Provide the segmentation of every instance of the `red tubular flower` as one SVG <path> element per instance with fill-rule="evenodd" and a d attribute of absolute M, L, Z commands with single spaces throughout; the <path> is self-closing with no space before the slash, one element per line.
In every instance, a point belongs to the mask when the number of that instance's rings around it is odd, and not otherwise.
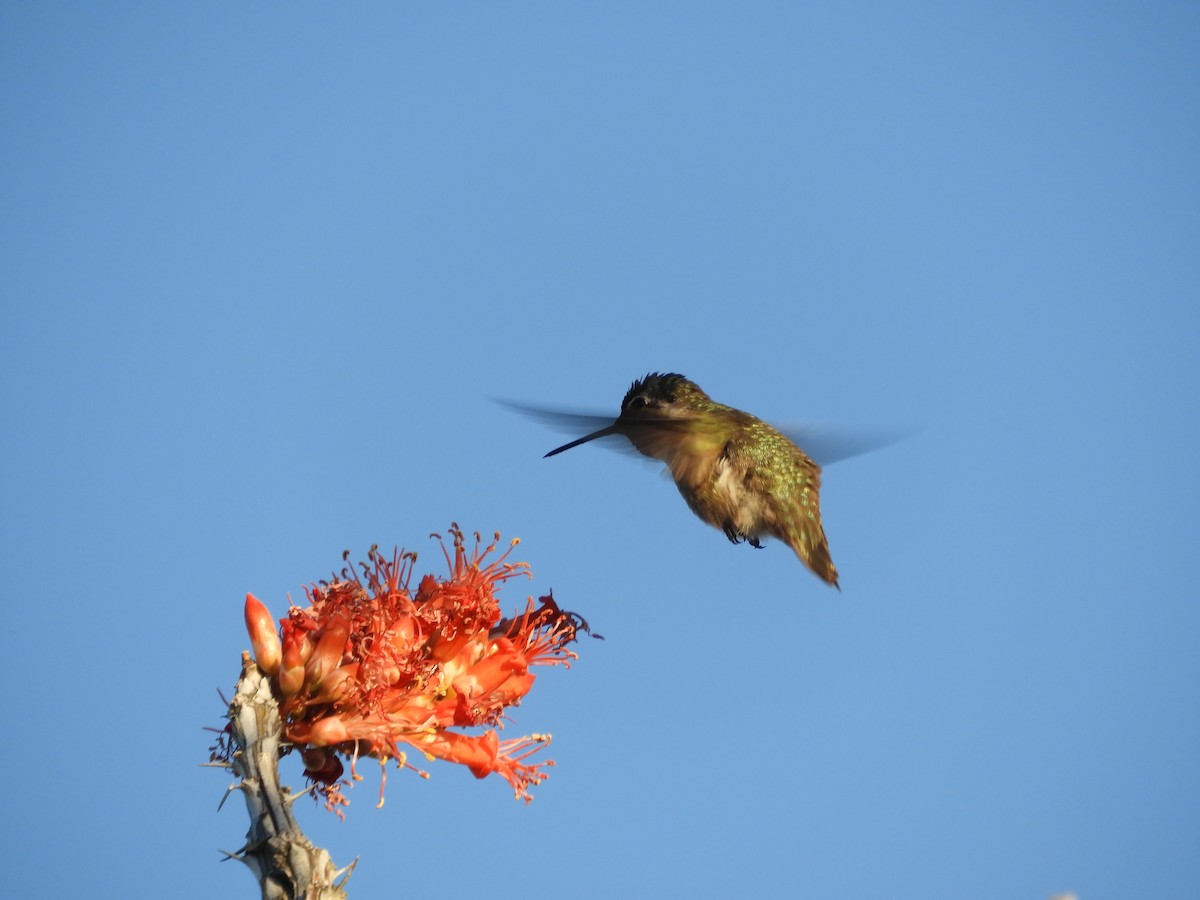
<path fill-rule="evenodd" d="M 406 737 L 406 742 L 432 756 L 464 765 L 478 778 L 482 779 L 496 770 L 499 740 L 495 731 L 489 730 L 478 736 L 471 736 L 449 731 L 442 731 L 422 737 Z"/>
<path fill-rule="evenodd" d="M 516 652 L 508 638 L 500 638 L 493 643 L 494 652 L 474 664 L 461 675 L 454 679 L 453 686 L 458 693 L 468 696 L 483 696 L 496 689 L 513 675 L 525 675 L 529 665 L 522 655 Z"/>
<path fill-rule="evenodd" d="M 489 561 L 497 543 L 482 547 L 478 534 L 470 551 L 456 525 L 451 528 L 453 551 L 441 544 L 451 574 L 444 580 L 425 574 L 414 595 L 409 589 L 416 555 L 397 551 L 386 558 L 373 547 L 359 572 L 349 566 L 333 579 L 306 588 L 308 607 L 291 607 L 277 637 L 265 607 L 247 598 L 246 618 L 257 660 L 278 686 L 286 740 L 301 751 L 308 776 L 334 812 L 343 804 L 340 754 L 351 761 L 366 755 L 411 768 L 399 746 L 408 745 L 430 757 L 466 765 L 479 779 L 495 772 L 509 782 L 518 798 L 530 801 L 529 789 L 544 780 L 553 761 L 530 764 L 524 761 L 550 739 L 542 735 L 500 742 L 497 732 L 506 709 L 521 701 L 535 681 L 531 665 L 570 665 L 577 655 L 566 647 L 587 627 L 582 619 L 561 610 L 550 596 L 528 601 L 522 614 L 502 620 L 495 589 L 508 579 L 529 574 L 527 564 L 507 562 L 510 550 Z M 452 728 L 482 727 L 480 734 L 465 734 Z"/>

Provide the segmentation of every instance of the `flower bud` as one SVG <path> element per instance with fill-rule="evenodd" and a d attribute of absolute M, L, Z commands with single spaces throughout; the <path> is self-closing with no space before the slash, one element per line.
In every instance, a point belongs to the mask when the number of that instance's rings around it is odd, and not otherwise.
<path fill-rule="evenodd" d="M 283 696 L 288 699 L 296 697 L 303 686 L 305 675 L 303 646 L 309 642 L 305 636 L 292 630 L 285 633 L 281 667 L 278 677 L 278 683 Z"/>
<path fill-rule="evenodd" d="M 341 664 L 350 630 L 350 622 L 344 615 L 338 615 L 333 617 L 325 626 L 314 650 L 306 664 L 306 684 L 310 691 L 318 689 L 326 678 Z"/>
<path fill-rule="evenodd" d="M 279 671 L 281 660 L 281 643 L 275 623 L 265 605 L 248 592 L 245 604 L 245 620 L 255 659 L 259 667 L 269 676 L 273 676 Z"/>
<path fill-rule="evenodd" d="M 344 721 L 339 716 L 327 716 L 313 723 L 309 736 L 310 742 L 314 747 L 330 746 L 346 742 L 352 739 Z"/>

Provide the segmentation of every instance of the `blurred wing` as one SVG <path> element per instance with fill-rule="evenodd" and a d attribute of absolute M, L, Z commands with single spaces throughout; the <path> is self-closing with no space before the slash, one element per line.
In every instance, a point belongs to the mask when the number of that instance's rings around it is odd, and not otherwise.
<path fill-rule="evenodd" d="M 606 428 L 614 423 L 616 417 L 611 414 L 578 412 L 536 406 L 498 398 L 490 398 L 495 402 L 558 432 L 578 437 Z M 691 420 L 666 421 L 660 418 L 647 418 L 646 423 L 646 438 L 656 453 L 665 452 L 676 438 L 679 429 L 687 430 Z M 621 434 L 615 434 L 596 439 L 608 448 L 634 457 L 645 462 L 654 462 L 637 451 L 628 438 Z M 637 418 L 628 414 L 623 420 L 626 427 L 637 428 Z"/>
<path fill-rule="evenodd" d="M 529 405 L 499 398 L 490 398 L 495 402 L 561 433 L 579 436 L 599 430 L 613 423 L 616 418 L 613 414 L 573 412 Z"/>
<path fill-rule="evenodd" d="M 810 424 L 792 424 L 776 427 L 822 467 L 853 457 L 876 451 L 910 437 L 911 431 L 897 428 L 859 429 Z"/>
<path fill-rule="evenodd" d="M 776 427 L 822 467 L 850 458 L 878 450 L 910 437 L 913 431 L 899 428 L 848 428 L 808 423 L 789 423 Z M 596 412 L 580 412 L 536 406 L 494 397 L 493 401 L 558 432 L 578 437 L 604 428 L 614 423 L 615 415 Z M 619 435 L 598 439 L 610 448 L 637 456 L 641 456 L 626 439 Z M 647 424 L 648 429 L 663 428 L 663 441 L 674 440 L 670 424 L 659 418 Z M 683 420 L 677 420 L 678 427 L 685 427 Z"/>
<path fill-rule="evenodd" d="M 576 437 L 580 437 L 610 426 L 615 420 L 616 416 L 599 413 L 579 413 L 534 406 L 498 398 L 490 398 L 496 403 L 537 422 L 554 431 Z M 615 434 L 596 439 L 595 443 L 600 443 L 611 450 L 642 458 L 624 436 Z"/>

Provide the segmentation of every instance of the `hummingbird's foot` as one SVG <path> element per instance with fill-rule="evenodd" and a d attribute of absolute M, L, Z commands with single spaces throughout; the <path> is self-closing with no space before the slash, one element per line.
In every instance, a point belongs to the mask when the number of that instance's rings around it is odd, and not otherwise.
<path fill-rule="evenodd" d="M 757 536 L 748 536 L 744 534 L 736 528 L 731 520 L 727 520 L 723 525 L 723 530 L 728 539 L 735 545 L 740 543 L 745 542 L 756 549 L 763 549 L 764 545 L 760 541 Z"/>

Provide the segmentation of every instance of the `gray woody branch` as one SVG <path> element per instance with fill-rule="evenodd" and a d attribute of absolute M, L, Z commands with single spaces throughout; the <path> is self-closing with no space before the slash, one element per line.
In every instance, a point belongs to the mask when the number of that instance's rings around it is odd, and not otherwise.
<path fill-rule="evenodd" d="M 240 789 L 245 799 L 251 823 L 244 848 L 229 856 L 246 863 L 260 883 L 263 900 L 343 900 L 346 896 L 344 886 L 354 865 L 337 871 L 326 849 L 316 848 L 302 832 L 292 812 L 292 803 L 298 797 L 279 784 L 278 769 L 282 732 L 278 702 L 271 688 L 270 680 L 258 667 L 248 653 L 244 653 L 242 674 L 229 709 L 232 748 L 231 768 L 240 781 L 230 790 Z M 346 874 L 340 883 L 334 883 L 344 870 Z"/>

